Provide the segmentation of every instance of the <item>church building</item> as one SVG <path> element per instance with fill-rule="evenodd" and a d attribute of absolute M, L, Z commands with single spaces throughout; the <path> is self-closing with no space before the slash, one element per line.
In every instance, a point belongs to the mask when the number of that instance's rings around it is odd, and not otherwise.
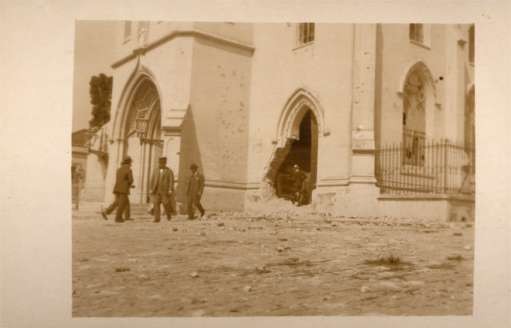
<path fill-rule="evenodd" d="M 387 216 L 442 220 L 468 220 L 474 217 L 475 128 L 474 47 L 474 25 L 405 24 L 267 23 L 207 23 L 126 21 L 116 23 L 116 38 L 112 44 L 116 60 L 112 63 L 113 81 L 110 122 L 95 132 L 87 159 L 87 177 L 82 199 L 107 203 L 111 200 L 116 170 L 125 156 L 132 157 L 135 186 L 130 195 L 132 204 L 150 203 L 150 176 L 160 156 L 165 156 L 177 179 L 177 202 L 184 203 L 185 184 L 191 163 L 196 163 L 205 177 L 203 204 L 209 210 L 241 211 L 265 204 L 269 199 L 286 196 L 281 182 L 290 166 L 297 164 L 306 172 L 311 193 L 308 203 L 316 212 L 347 216 L 380 217 Z"/>

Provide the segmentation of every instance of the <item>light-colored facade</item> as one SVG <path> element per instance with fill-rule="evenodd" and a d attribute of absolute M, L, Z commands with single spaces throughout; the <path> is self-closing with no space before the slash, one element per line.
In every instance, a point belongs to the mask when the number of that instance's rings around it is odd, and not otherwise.
<path fill-rule="evenodd" d="M 313 207 L 318 211 L 350 216 L 397 216 L 447 218 L 467 218 L 473 215 L 473 196 L 435 188 L 439 175 L 428 171 L 438 149 L 426 147 L 428 140 L 440 140 L 445 143 L 466 145 L 469 138 L 473 142 L 474 81 L 472 28 L 468 25 L 307 24 L 287 23 L 278 24 L 127 22 L 118 24 L 118 37 L 114 44 L 117 61 L 113 64 L 112 120 L 101 131 L 109 141 L 102 147 L 109 156 L 105 171 L 86 183 L 90 190 L 104 190 L 100 197 L 104 201 L 110 200 L 116 169 L 125 155 L 134 158 L 135 189 L 130 198 L 133 203 L 149 202 L 149 177 L 158 157 L 164 154 L 178 177 L 178 201 L 184 202 L 184 187 L 191 162 L 197 163 L 206 177 L 206 187 L 203 199 L 206 208 L 220 210 L 245 210 L 274 196 L 278 176 L 284 166 L 297 162 L 310 174 Z M 391 144 L 400 144 L 407 155 L 399 160 L 399 176 L 410 175 L 416 185 L 428 185 L 427 189 L 401 193 L 381 179 L 389 176 L 382 149 Z M 460 148 L 453 165 L 459 173 L 473 155 Z M 457 173 L 451 185 L 459 189 L 468 176 Z M 434 161 L 446 167 L 447 147 Z M 94 154 L 87 162 L 98 167 L 97 158 Z M 97 192 L 88 192 L 91 200 Z"/>

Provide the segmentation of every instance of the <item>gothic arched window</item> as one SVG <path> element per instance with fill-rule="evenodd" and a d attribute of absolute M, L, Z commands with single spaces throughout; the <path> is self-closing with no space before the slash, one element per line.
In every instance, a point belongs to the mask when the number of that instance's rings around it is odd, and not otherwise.
<path fill-rule="evenodd" d="M 424 150 L 426 125 L 426 81 L 419 67 L 409 73 L 406 80 L 403 92 L 403 117 L 402 121 L 403 129 L 403 149 L 404 153 L 403 160 L 404 164 L 423 166 L 425 158 Z"/>

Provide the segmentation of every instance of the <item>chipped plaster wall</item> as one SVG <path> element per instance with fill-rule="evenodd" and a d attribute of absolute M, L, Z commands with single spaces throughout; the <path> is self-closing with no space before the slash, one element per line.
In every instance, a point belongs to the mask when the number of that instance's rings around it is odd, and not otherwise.
<path fill-rule="evenodd" d="M 275 149 L 278 119 L 287 101 L 297 89 L 303 88 L 315 96 L 324 111 L 325 120 L 331 134 L 327 136 L 320 134 L 318 142 L 318 184 L 341 184 L 350 176 L 351 134 L 351 94 L 353 26 L 348 24 L 316 24 L 316 38 L 313 44 L 301 47 L 297 47 L 297 24 L 254 24 L 254 42 L 256 49 L 253 57 L 250 109 L 250 125 L 248 179 L 250 184 L 261 186 Z M 259 191 L 252 191 L 250 198 L 258 198 Z M 260 188 L 266 190 L 266 186 Z"/>
<path fill-rule="evenodd" d="M 177 38 L 138 58 L 133 59 L 114 69 L 113 74 L 112 106 L 111 119 L 106 128 L 110 141 L 108 147 L 109 158 L 106 179 L 106 187 L 105 202 L 109 202 L 114 198 L 111 193 L 115 180 L 115 173 L 123 157 L 123 137 L 125 109 L 127 110 L 127 100 L 133 91 L 133 83 L 140 75 L 139 70 L 151 75 L 151 81 L 157 86 L 161 104 L 162 124 L 164 128 L 168 123 L 168 117 L 172 115 L 173 110 L 186 108 L 189 103 L 190 94 L 192 51 L 193 40 L 189 38 Z M 127 55 L 128 48 L 125 44 L 120 47 L 126 50 L 122 55 Z"/>
<path fill-rule="evenodd" d="M 235 209 L 242 209 L 246 178 L 248 146 L 249 96 L 251 53 L 231 46 L 222 45 L 209 40 L 196 39 L 194 43 L 192 73 L 192 84 L 190 108 L 185 118 L 183 127 L 180 171 L 188 175 L 190 163 L 195 162 L 201 167 L 206 179 L 206 190 L 203 198 L 205 207 L 210 208 Z"/>

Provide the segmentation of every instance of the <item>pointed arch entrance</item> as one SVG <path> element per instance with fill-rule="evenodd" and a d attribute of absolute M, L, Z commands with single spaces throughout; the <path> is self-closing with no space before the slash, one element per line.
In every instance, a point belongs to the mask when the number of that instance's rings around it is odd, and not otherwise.
<path fill-rule="evenodd" d="M 284 150 L 285 156 L 282 156 L 282 161 L 277 170 L 274 183 L 276 195 L 282 198 L 292 198 L 292 189 L 293 183 L 291 171 L 294 165 L 298 165 L 301 170 L 306 174 L 306 186 L 307 192 L 304 200 L 304 204 L 309 204 L 311 200 L 311 194 L 316 185 L 317 175 L 318 136 L 318 126 L 317 121 L 312 111 L 308 108 L 304 108 L 303 115 L 295 119 L 294 125 L 297 131 L 296 139 L 289 139 Z"/>
<path fill-rule="evenodd" d="M 158 158 L 163 154 L 163 142 L 161 132 L 161 115 L 160 98 L 155 84 L 149 78 L 144 78 L 137 84 L 132 93 L 127 109 L 127 117 L 124 123 L 122 134 L 123 143 L 122 148 L 123 157 L 130 156 L 133 160 L 132 168 L 133 172 L 135 186 L 131 193 L 131 198 L 134 203 L 146 203 L 150 202 L 150 182 L 151 172 L 157 164 Z"/>
<path fill-rule="evenodd" d="M 296 164 L 306 173 L 307 178 L 306 183 L 308 192 L 305 200 L 305 204 L 310 203 L 312 191 L 315 190 L 317 178 L 318 156 L 319 134 L 327 135 L 329 134 L 326 129 L 322 110 L 315 98 L 308 92 L 300 88 L 287 102 L 279 119 L 277 127 L 277 135 L 276 146 L 266 170 L 265 179 L 272 187 L 274 195 L 281 198 L 291 198 L 290 192 L 292 189 L 292 184 L 290 172 L 291 168 Z"/>

